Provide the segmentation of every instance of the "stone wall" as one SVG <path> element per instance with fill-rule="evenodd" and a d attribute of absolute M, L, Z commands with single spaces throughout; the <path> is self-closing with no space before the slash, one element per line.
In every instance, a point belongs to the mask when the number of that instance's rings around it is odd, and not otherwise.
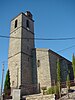
<path fill-rule="evenodd" d="M 34 21 L 28 17 L 28 16 L 23 13 L 20 14 L 13 19 L 12 18 L 10 32 L 10 37 L 19 37 L 18 39 L 12 38 L 10 38 L 9 47 L 8 68 L 9 68 L 10 76 L 11 88 L 18 88 L 24 86 L 27 88 L 28 94 L 29 92 L 29 86 L 33 85 L 32 84 L 32 60 L 31 51 L 34 47 L 34 39 L 28 39 L 30 38 L 34 38 Z M 29 27 L 27 27 L 27 19 L 29 23 Z M 26 39 L 23 38 L 28 38 Z M 25 90 L 24 88 L 23 90 Z M 30 89 L 31 91 L 31 88 Z"/>
<path fill-rule="evenodd" d="M 47 49 L 37 48 L 35 49 L 36 53 L 36 58 L 34 59 L 36 59 L 37 73 L 37 83 L 41 84 L 40 85 L 40 89 L 42 87 L 46 87 L 46 88 L 50 87 L 55 84 L 55 83 L 57 80 L 57 59 L 59 59 L 61 68 L 61 75 L 62 81 L 66 81 L 66 78 L 68 70 L 68 63 L 72 64 L 71 63 L 71 62 L 65 58 L 56 53 L 51 50 Z"/>
<path fill-rule="evenodd" d="M 26 96 L 26 100 L 55 100 L 55 95 L 54 94 L 48 95 L 44 95 L 36 94 L 38 95 L 34 95 Z"/>
<path fill-rule="evenodd" d="M 68 66 L 67 61 L 63 59 L 60 63 L 61 63 L 61 76 L 62 80 L 60 81 L 65 82 L 67 80 L 68 70 Z M 63 66 L 63 67 L 62 68 L 62 66 Z"/>
<path fill-rule="evenodd" d="M 21 85 L 21 66 L 20 68 L 21 64 L 21 61 L 20 63 L 21 59 L 21 53 L 20 53 L 16 55 L 15 55 L 12 57 L 8 59 L 8 63 L 10 75 L 10 79 L 11 87 L 17 87 Z"/>
<path fill-rule="evenodd" d="M 51 79 L 51 83 L 54 84 L 53 82 L 56 81 L 57 77 L 57 70 L 56 72 L 57 68 L 57 56 L 55 55 L 51 52 L 49 52 L 49 59 L 50 67 Z"/>
<path fill-rule="evenodd" d="M 37 48 L 36 51 L 36 59 L 37 73 L 37 82 L 40 83 L 40 84 L 41 89 L 43 87 L 50 87 L 51 86 L 51 82 L 50 69 L 49 58 L 48 49 L 41 49 Z"/>
<path fill-rule="evenodd" d="M 8 66 L 10 75 L 10 79 L 11 87 L 18 87 L 21 83 L 21 72 L 20 74 L 21 70 L 21 40 L 20 39 L 10 38 L 9 47 L 8 62 Z M 21 14 L 15 18 L 11 21 L 10 36 L 11 37 L 20 37 L 21 39 L 21 28 L 20 28 L 22 24 L 22 14 Z M 17 19 L 17 26 L 15 29 L 15 22 Z"/>

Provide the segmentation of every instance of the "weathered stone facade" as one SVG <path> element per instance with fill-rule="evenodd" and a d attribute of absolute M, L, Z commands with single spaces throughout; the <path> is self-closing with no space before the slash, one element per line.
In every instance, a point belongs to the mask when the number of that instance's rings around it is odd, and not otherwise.
<path fill-rule="evenodd" d="M 40 85 L 40 87 L 45 87 L 46 86 L 50 87 L 51 85 L 51 78 L 50 73 L 51 75 L 50 71 L 49 62 L 49 55 L 48 57 L 49 53 L 48 55 L 48 49 L 43 49 L 45 50 L 41 49 L 35 49 L 36 51 L 36 59 L 35 63 L 36 61 L 37 71 L 37 81 Z"/>
<path fill-rule="evenodd" d="M 32 60 L 31 51 L 34 47 L 34 22 L 32 18 L 32 14 L 28 11 L 24 14 L 25 13 L 21 13 L 13 19 L 12 18 L 11 22 L 10 37 L 13 37 L 11 38 L 10 39 L 9 49 L 8 66 L 10 72 L 10 76 L 11 88 L 19 88 L 19 87 L 23 89 L 24 85 L 26 87 L 32 86 Z M 30 89 L 30 91 L 28 91 L 30 94 L 31 90 L 33 89 Z M 28 90 L 28 88 L 26 89 Z"/>
<path fill-rule="evenodd" d="M 61 56 L 49 49 L 45 49 L 41 48 L 43 49 L 37 48 L 32 50 L 36 53 L 36 58 L 34 58 L 36 63 L 35 66 L 37 66 L 37 81 L 40 85 L 41 89 L 43 87 L 49 88 L 47 87 L 51 87 L 54 83 L 55 85 L 55 83 L 57 80 L 57 60 L 59 59 L 60 60 L 61 74 L 61 80 L 62 78 L 61 82 L 65 82 L 67 78 L 68 70 L 68 69 L 71 70 L 70 73 L 71 71 L 70 76 L 71 74 L 70 79 L 72 80 L 73 79 L 72 66 L 71 67 L 72 63 L 70 61 Z"/>

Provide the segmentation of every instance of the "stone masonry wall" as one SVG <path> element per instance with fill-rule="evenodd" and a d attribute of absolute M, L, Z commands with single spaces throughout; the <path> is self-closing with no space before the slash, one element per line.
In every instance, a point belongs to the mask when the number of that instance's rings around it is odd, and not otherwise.
<path fill-rule="evenodd" d="M 41 94 L 37 95 L 26 96 L 26 100 L 55 100 L 55 95 L 54 94 L 48 95 L 39 95 Z"/>
<path fill-rule="evenodd" d="M 38 82 L 40 85 L 40 87 L 50 87 L 51 85 L 51 80 L 50 71 L 49 58 L 48 49 L 36 49 L 36 57 L 37 71 L 37 78 Z M 39 61 L 39 62 L 38 63 L 38 61 Z"/>
<path fill-rule="evenodd" d="M 22 86 L 28 87 L 31 86 L 32 82 L 32 60 L 31 51 L 34 47 L 34 39 L 28 39 L 29 38 L 34 38 L 34 21 L 27 16 L 23 13 L 20 13 L 20 14 L 11 20 L 10 36 L 11 37 L 17 37 L 15 38 L 10 38 L 9 47 L 8 68 L 9 68 L 10 76 L 11 87 L 14 88 L 19 88 L 19 86 L 23 88 Z M 28 22 L 29 26 L 30 27 L 27 27 L 27 19 L 29 23 Z M 27 38 L 27 39 L 23 39 L 26 38 Z M 28 88 L 27 89 L 28 91 Z"/>
<path fill-rule="evenodd" d="M 11 87 L 16 87 L 14 88 L 18 87 L 21 83 L 21 40 L 20 39 L 10 38 L 9 47 L 8 62 L 8 66 L 10 74 L 10 77 Z M 21 14 L 15 18 L 11 21 L 10 36 L 11 37 L 17 37 L 21 38 L 21 28 L 20 28 L 22 24 L 22 14 Z M 15 29 L 15 22 L 17 19 L 17 26 Z"/>
<path fill-rule="evenodd" d="M 57 70 L 56 72 L 57 68 L 57 56 L 50 52 L 49 53 L 49 59 L 50 67 L 51 79 L 51 83 L 54 84 L 53 82 L 56 80 L 57 76 Z"/>
<path fill-rule="evenodd" d="M 8 63 L 10 75 L 10 79 L 11 87 L 17 87 L 18 85 L 18 88 L 21 84 L 21 66 L 20 68 L 21 64 L 21 61 L 20 63 L 21 59 L 21 53 L 20 53 L 16 55 L 11 58 L 8 59 Z"/>
<path fill-rule="evenodd" d="M 34 39 L 30 39 L 30 38 L 34 38 L 34 24 L 32 20 L 27 17 L 23 14 L 22 17 L 22 38 L 27 38 L 25 39 L 21 39 L 21 71 L 22 69 L 21 74 L 21 83 L 23 87 L 22 88 L 23 91 L 24 89 L 23 88 L 26 88 L 25 93 L 26 91 L 26 95 L 28 91 L 28 95 L 30 93 L 32 93 L 32 60 L 31 51 L 34 47 Z M 26 21 L 28 20 L 29 22 L 29 27 L 27 27 Z"/>

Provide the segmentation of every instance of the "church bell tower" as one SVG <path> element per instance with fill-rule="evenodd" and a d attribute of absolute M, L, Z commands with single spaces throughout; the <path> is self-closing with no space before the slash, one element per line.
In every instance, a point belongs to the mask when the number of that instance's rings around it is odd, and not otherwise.
<path fill-rule="evenodd" d="M 28 88 L 32 83 L 32 57 L 31 52 L 34 47 L 34 22 L 32 14 L 28 11 L 25 13 L 21 13 L 17 16 L 11 20 L 10 36 L 9 48 L 8 61 L 8 66 L 10 74 L 10 78 L 11 88 L 13 88 L 26 87 L 25 90 L 26 90 L 27 87 L 27 89 L 28 91 Z M 31 91 L 30 89 L 29 93 Z M 24 91 L 26 92 L 28 92 L 26 91 Z"/>

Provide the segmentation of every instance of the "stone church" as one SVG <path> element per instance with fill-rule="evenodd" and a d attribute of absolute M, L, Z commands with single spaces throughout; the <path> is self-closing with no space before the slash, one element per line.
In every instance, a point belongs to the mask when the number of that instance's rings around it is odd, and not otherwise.
<path fill-rule="evenodd" d="M 68 69 L 70 69 L 70 74 L 69 74 L 71 81 L 73 78 L 72 63 L 68 60 L 60 55 L 49 49 L 39 48 L 35 48 L 34 33 L 34 22 L 33 17 L 31 13 L 32 12 L 26 11 L 26 13 L 21 13 L 11 20 L 10 37 L 11 37 L 9 43 L 9 47 L 8 62 L 8 66 L 10 74 L 11 91 L 14 88 L 21 88 L 22 95 L 29 94 L 40 93 L 42 87 L 46 87 L 47 88 L 52 86 L 52 82 L 55 80 L 56 82 L 56 78 L 57 74 L 56 72 L 57 68 L 57 59 L 59 59 L 61 63 L 61 72 L 62 81 L 66 81 L 67 73 L 68 73 Z"/>

